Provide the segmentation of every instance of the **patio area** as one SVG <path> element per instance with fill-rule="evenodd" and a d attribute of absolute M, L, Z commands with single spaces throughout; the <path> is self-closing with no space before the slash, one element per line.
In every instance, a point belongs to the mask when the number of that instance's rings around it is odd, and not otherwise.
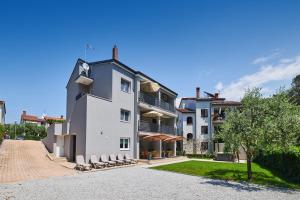
<path fill-rule="evenodd" d="M 139 133 L 140 139 L 140 159 L 146 159 L 151 160 L 155 159 L 170 158 L 178 156 L 176 155 L 177 145 L 176 146 L 177 141 L 181 141 L 183 138 L 180 136 L 158 133 L 141 132 Z"/>

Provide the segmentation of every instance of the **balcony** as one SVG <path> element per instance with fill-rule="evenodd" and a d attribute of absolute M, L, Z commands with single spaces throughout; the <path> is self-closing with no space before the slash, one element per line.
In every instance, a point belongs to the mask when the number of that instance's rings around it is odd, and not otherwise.
<path fill-rule="evenodd" d="M 213 123 L 223 123 L 225 120 L 225 114 L 224 113 L 218 114 L 220 113 L 214 113 L 213 116 Z"/>
<path fill-rule="evenodd" d="M 148 94 L 148 93 L 141 91 L 139 93 L 139 102 L 142 102 L 150 105 L 155 106 L 160 108 L 174 113 L 175 112 L 175 108 L 174 105 L 168 102 L 161 100 L 159 102 L 159 98 L 157 96 Z"/>
<path fill-rule="evenodd" d="M 93 79 L 90 78 L 83 74 L 82 74 L 78 76 L 75 81 L 77 83 L 88 86 L 93 83 Z"/>
<path fill-rule="evenodd" d="M 139 131 L 150 132 L 155 132 L 168 134 L 175 135 L 176 131 L 174 127 L 169 125 L 162 124 L 161 123 L 160 128 L 158 124 L 150 122 L 144 121 L 140 121 L 138 129 Z"/>

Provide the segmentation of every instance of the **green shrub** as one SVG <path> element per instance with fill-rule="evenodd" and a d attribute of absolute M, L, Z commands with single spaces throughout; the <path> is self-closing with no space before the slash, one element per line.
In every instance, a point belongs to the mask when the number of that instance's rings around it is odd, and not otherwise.
<path fill-rule="evenodd" d="M 190 158 L 206 159 L 213 159 L 214 157 L 214 155 L 212 154 L 186 154 L 187 157 Z"/>
<path fill-rule="evenodd" d="M 255 159 L 254 161 L 262 166 L 263 166 L 271 170 L 284 178 L 288 180 L 296 183 L 300 183 L 300 147 L 291 147 L 288 151 L 284 151 L 280 149 L 276 149 L 271 151 L 261 151 Z"/>
<path fill-rule="evenodd" d="M 4 132 L 5 129 L 4 126 L 0 124 L 0 145 L 2 142 L 5 134 L 5 130 Z"/>

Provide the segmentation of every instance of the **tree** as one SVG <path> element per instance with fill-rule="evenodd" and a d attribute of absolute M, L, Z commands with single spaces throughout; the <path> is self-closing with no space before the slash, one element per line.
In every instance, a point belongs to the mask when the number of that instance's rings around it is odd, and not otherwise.
<path fill-rule="evenodd" d="M 258 87 L 251 90 L 247 90 L 245 95 L 241 101 L 242 107 L 238 109 L 228 110 L 226 114 L 226 120 L 222 126 L 220 136 L 223 140 L 225 144 L 225 151 L 235 153 L 239 147 L 242 147 L 246 154 L 247 158 L 247 166 L 248 180 L 252 181 L 252 167 L 251 165 L 254 158 L 261 149 L 281 149 L 287 152 L 290 147 L 296 144 L 296 139 L 300 137 L 300 111 L 298 106 L 291 103 L 287 92 L 281 89 L 274 95 L 268 98 L 263 98 Z"/>
<path fill-rule="evenodd" d="M 291 102 L 297 105 L 300 105 L 300 74 L 296 76 L 293 80 L 291 86 L 292 86 L 290 90 L 289 91 L 289 95 L 291 98 Z"/>
<path fill-rule="evenodd" d="M 245 95 L 242 100 L 242 107 L 238 109 L 229 110 L 226 114 L 226 120 L 222 126 L 220 134 L 225 144 L 225 150 L 233 152 L 237 150 L 239 146 L 242 147 L 246 154 L 247 160 L 247 167 L 248 181 L 252 181 L 252 162 L 254 157 L 262 147 L 264 139 L 264 132 L 263 127 L 265 112 L 263 99 L 259 88 L 255 88 L 252 90 L 247 90 Z"/>
<path fill-rule="evenodd" d="M 264 122 L 265 138 L 264 142 L 266 142 L 265 146 L 272 149 L 277 148 L 281 149 L 286 152 L 288 151 L 289 147 L 294 146 L 297 142 L 300 137 L 300 111 L 299 106 L 295 105 L 296 104 L 291 103 L 288 93 L 281 88 L 278 92 L 271 97 L 265 99 L 265 107 L 266 113 Z"/>

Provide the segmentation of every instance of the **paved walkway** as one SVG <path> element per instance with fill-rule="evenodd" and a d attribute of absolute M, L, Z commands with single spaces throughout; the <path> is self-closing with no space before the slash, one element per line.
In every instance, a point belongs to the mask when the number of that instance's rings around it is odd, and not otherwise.
<path fill-rule="evenodd" d="M 77 174 L 73 176 L 59 177 L 54 177 L 46 179 L 29 181 L 20 183 L 6 184 L 0 184 L 0 199 L 40 200 L 45 199 L 49 200 L 66 199 L 79 200 L 86 199 L 90 200 L 97 199 L 118 199 L 129 200 L 133 199 L 158 200 L 170 199 L 174 200 L 207 199 L 238 200 L 255 199 L 264 200 L 268 199 L 277 200 L 300 200 L 300 192 L 296 192 L 291 190 L 274 188 L 268 188 L 261 186 L 244 184 L 211 179 L 168 172 L 149 169 L 138 166 L 101 171 L 84 173 Z"/>
<path fill-rule="evenodd" d="M 46 156 L 46 152 L 43 145 L 40 141 L 32 141 L 4 140 L 0 147 L 0 183 L 5 183 L 36 179 L 47 178 L 53 176 L 59 176 L 70 175 L 75 173 L 76 171 L 65 168 L 54 162 L 49 160 Z"/>

